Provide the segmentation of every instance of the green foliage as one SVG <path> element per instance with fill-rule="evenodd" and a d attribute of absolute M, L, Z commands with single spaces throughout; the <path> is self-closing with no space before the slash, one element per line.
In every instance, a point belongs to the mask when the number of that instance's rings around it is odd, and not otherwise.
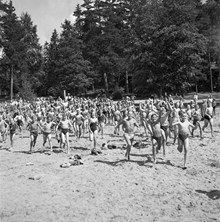
<path fill-rule="evenodd" d="M 205 4 L 198 0 L 84 0 L 83 5 L 78 5 L 73 13 L 76 19 L 73 25 L 67 20 L 61 25 L 62 29 L 60 34 L 54 29 L 49 43 L 45 43 L 43 51 L 39 44 L 36 32 L 37 27 L 32 23 L 31 18 L 28 14 L 22 14 L 20 19 L 16 16 L 12 2 L 5 3 L 1 0 L 0 5 L 4 13 L 0 18 L 0 45 L 3 49 L 3 56 L 0 62 L 0 87 L 9 90 L 10 82 L 10 69 L 14 68 L 14 90 L 25 96 L 29 94 L 60 96 L 65 90 L 75 95 L 82 94 L 94 89 L 105 89 L 107 96 L 109 91 L 113 91 L 116 96 L 122 92 L 118 88 L 128 88 L 132 85 L 134 93 L 141 96 L 156 93 L 160 95 L 165 92 L 182 94 L 192 89 L 196 83 L 200 89 L 207 89 L 209 83 L 210 65 L 213 61 L 220 68 L 220 0 L 207 0 Z M 214 85 L 219 85 L 218 73 L 219 69 L 214 76 Z M 126 86 L 126 75 L 133 77 L 129 79 L 129 86 Z"/>
<path fill-rule="evenodd" d="M 41 48 L 38 42 L 36 31 L 36 26 L 33 25 L 31 18 L 27 13 L 18 18 L 15 12 L 15 8 L 13 7 L 12 0 L 8 3 L 0 2 L 1 6 L 3 10 L 3 16 L 1 16 L 0 21 L 2 25 L 2 37 L 0 41 L 3 51 L 3 55 L 0 61 L 0 66 L 3 67 L 1 77 L 5 81 L 6 85 L 5 89 L 9 91 L 10 81 L 13 76 L 14 82 L 14 92 L 20 94 L 26 99 L 33 97 L 34 91 L 36 89 L 34 83 L 36 82 L 38 73 L 41 68 L 42 58 L 41 52 Z"/>
<path fill-rule="evenodd" d="M 48 80 L 48 94 L 55 96 L 61 95 L 64 90 L 73 94 L 78 94 L 86 91 L 86 89 L 90 87 L 92 83 L 92 77 L 93 73 L 90 66 L 90 62 L 84 59 L 82 55 L 82 41 L 78 38 L 78 34 L 74 26 L 70 22 L 66 20 L 62 26 L 62 32 L 59 37 L 55 29 L 51 38 L 51 43 L 45 46 L 45 69 L 47 74 Z"/>

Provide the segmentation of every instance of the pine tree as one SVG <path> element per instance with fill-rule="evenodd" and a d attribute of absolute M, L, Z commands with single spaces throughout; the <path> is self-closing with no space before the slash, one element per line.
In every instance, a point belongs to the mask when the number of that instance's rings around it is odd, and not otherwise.
<path fill-rule="evenodd" d="M 12 1 L 8 2 L 10 3 L 1 3 L 2 8 L 4 13 L 1 17 L 2 29 L 3 34 L 0 43 L 3 49 L 3 58 L 1 61 L 1 65 L 5 67 L 7 67 L 8 73 L 10 72 L 11 88 L 11 100 L 13 97 L 13 88 L 17 93 L 19 89 L 18 83 L 19 75 L 19 67 L 20 67 L 22 63 L 22 59 L 26 58 L 25 47 L 23 40 L 24 34 L 24 30 L 21 25 L 15 12 L 15 8 L 13 6 Z M 8 81 L 7 83 L 8 88 L 7 86 L 8 92 L 10 88 L 10 84 Z"/>
<path fill-rule="evenodd" d="M 56 68 L 58 61 L 59 57 L 58 50 L 59 40 L 59 36 L 56 29 L 53 32 L 49 43 L 46 42 L 44 48 L 44 70 L 46 74 L 46 82 L 47 94 L 55 96 L 61 95 L 59 94 L 62 93 L 57 87 L 59 82 L 58 79 L 58 75 L 56 72 Z"/>

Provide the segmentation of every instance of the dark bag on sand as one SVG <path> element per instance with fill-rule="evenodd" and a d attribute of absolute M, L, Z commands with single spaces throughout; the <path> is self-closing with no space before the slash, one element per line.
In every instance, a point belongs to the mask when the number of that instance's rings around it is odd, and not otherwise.
<path fill-rule="evenodd" d="M 183 147 L 183 146 L 178 146 L 177 149 L 181 154 Z"/>

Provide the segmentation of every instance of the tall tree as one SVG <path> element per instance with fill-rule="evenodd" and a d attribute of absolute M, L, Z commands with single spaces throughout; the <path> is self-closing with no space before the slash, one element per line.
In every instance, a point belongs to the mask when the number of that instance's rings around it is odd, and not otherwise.
<path fill-rule="evenodd" d="M 58 79 L 58 74 L 56 71 L 56 64 L 58 63 L 59 55 L 58 50 L 59 40 L 59 36 L 56 30 L 56 28 L 53 32 L 49 43 L 46 42 L 44 48 L 44 70 L 46 74 L 46 82 L 47 94 L 49 94 L 55 96 L 59 95 L 60 91 L 57 87 L 59 82 Z"/>
<path fill-rule="evenodd" d="M 34 94 L 32 87 L 31 81 L 35 80 L 36 74 L 39 70 L 41 66 L 41 49 L 38 40 L 36 32 L 36 26 L 33 25 L 31 18 L 27 13 L 22 15 L 20 19 L 16 16 L 15 9 L 13 6 L 12 1 L 8 3 L 1 3 L 2 8 L 4 13 L 1 17 L 2 29 L 3 34 L 0 42 L 3 49 L 3 57 L 1 61 L 1 66 L 5 67 L 6 79 L 5 77 L 6 83 L 8 90 L 11 85 L 11 99 L 13 96 L 13 88 L 17 94 L 18 91 L 22 97 L 28 98 L 32 97 Z M 9 71 L 10 73 L 11 84 L 10 85 L 8 81 L 8 75 Z"/>
<path fill-rule="evenodd" d="M 53 33 L 50 43 L 46 45 L 45 52 L 45 69 L 47 74 L 48 82 L 48 93 L 56 96 L 61 95 L 63 90 L 65 90 L 75 95 L 83 92 L 87 90 L 91 85 L 93 81 L 91 77 L 93 74 L 90 62 L 83 58 L 82 50 L 83 46 L 82 42 L 79 38 L 75 27 L 67 19 L 62 25 L 62 31 L 59 37 L 55 29 Z"/>
<path fill-rule="evenodd" d="M 1 1 L 1 7 L 4 13 L 1 17 L 2 28 L 3 32 L 3 36 L 1 39 L 0 45 L 2 46 L 3 50 L 3 58 L 1 61 L 1 65 L 7 67 L 7 70 L 9 70 L 11 77 L 11 99 L 13 96 L 13 91 L 15 85 L 15 92 L 19 91 L 18 90 L 18 82 L 17 80 L 19 76 L 17 75 L 18 69 L 22 63 L 22 59 L 26 58 L 25 47 L 23 40 L 24 34 L 24 30 L 21 25 L 15 12 L 15 9 L 12 3 L 12 1 L 8 2 L 10 3 L 2 3 Z M 10 84 L 7 84 L 9 89 Z M 15 80 L 14 82 L 14 78 L 15 76 Z"/>
<path fill-rule="evenodd" d="M 202 71 L 203 56 L 206 51 L 206 39 L 203 35 L 199 34 L 198 30 L 195 25 L 195 20 L 198 12 L 195 10 L 199 1 L 179 1 L 166 0 L 162 1 L 157 1 L 157 4 L 148 3 L 145 7 L 151 13 L 146 13 L 140 21 L 141 35 L 139 35 L 140 31 L 136 34 L 137 38 L 135 42 L 136 46 L 134 54 L 136 55 L 134 60 L 135 66 L 135 82 L 137 93 L 144 90 L 147 91 L 146 86 L 148 84 L 148 90 L 156 90 L 157 94 L 162 94 L 164 90 L 177 93 L 183 93 L 187 91 L 191 85 L 193 75 L 192 72 L 199 69 Z"/>

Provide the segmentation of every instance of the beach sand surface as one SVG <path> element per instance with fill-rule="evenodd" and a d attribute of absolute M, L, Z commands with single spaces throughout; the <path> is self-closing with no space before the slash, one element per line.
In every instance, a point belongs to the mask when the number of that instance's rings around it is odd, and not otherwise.
<path fill-rule="evenodd" d="M 133 147 L 131 151 L 131 161 L 126 161 L 124 156 L 125 152 L 123 135 L 122 130 L 119 136 L 113 135 L 113 126 L 106 126 L 104 140 L 98 134 L 98 148 L 104 143 L 116 146 L 116 149 L 110 149 L 102 150 L 102 154 L 96 156 L 90 155 L 92 144 L 88 138 L 88 134 L 83 138 L 76 140 L 76 136 L 70 135 L 71 155 L 79 154 L 82 158 L 83 165 L 72 166 L 68 168 L 60 168 L 61 163 L 68 162 L 69 158 L 59 147 L 58 143 L 53 135 L 53 146 L 54 152 L 50 155 L 46 152 L 36 151 L 42 149 L 42 134 L 39 135 L 35 149 L 36 153 L 28 154 L 30 140 L 28 131 L 23 131 L 23 139 L 19 132 L 15 137 L 14 153 L 7 151 L 9 145 L 9 137 L 6 143 L 0 143 L 0 222 L 47 222 L 58 221 L 85 222 L 89 221 L 112 222 L 138 222 L 142 221 L 153 222 L 207 222 L 220 221 L 220 111 L 218 107 L 215 119 L 214 131 L 215 137 L 211 138 L 210 127 L 206 129 L 202 141 L 199 136 L 199 130 L 195 131 L 195 137 L 190 139 L 190 147 L 188 151 L 188 168 L 183 171 L 183 153 L 178 153 L 176 145 L 170 145 L 166 147 L 166 156 L 162 156 L 162 150 L 158 155 L 158 163 L 153 167 L 151 141 L 145 141 L 143 126 L 138 129 L 134 142 L 141 142 L 145 145 L 138 147 Z"/>

